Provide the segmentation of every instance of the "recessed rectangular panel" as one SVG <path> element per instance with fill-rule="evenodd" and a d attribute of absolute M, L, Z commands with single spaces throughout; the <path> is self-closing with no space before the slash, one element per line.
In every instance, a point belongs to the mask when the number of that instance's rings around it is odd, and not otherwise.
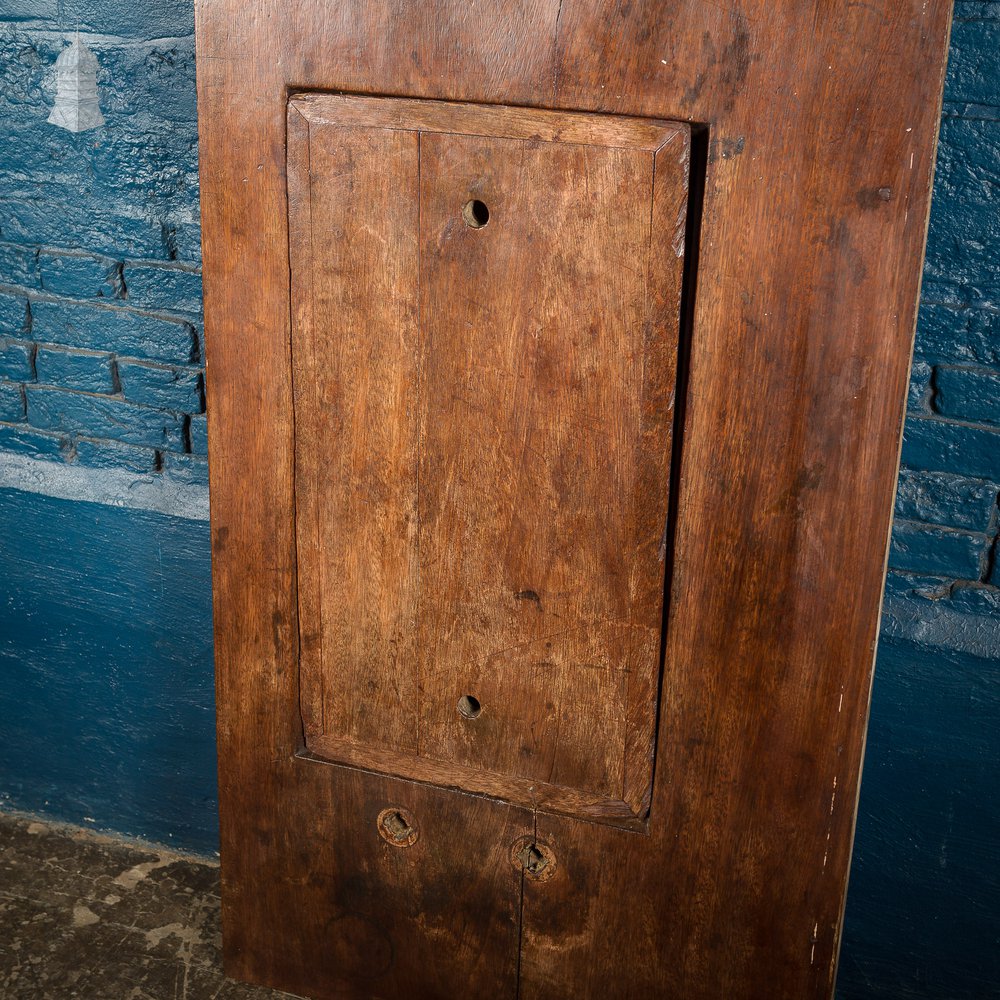
<path fill-rule="evenodd" d="M 564 812 L 623 822 L 644 817 L 651 784 L 662 615 L 664 543 L 687 181 L 687 128 L 665 122 L 424 102 L 313 96 L 292 99 L 289 111 L 289 176 L 294 324 L 297 525 L 303 707 L 309 749 L 318 756 Z"/>

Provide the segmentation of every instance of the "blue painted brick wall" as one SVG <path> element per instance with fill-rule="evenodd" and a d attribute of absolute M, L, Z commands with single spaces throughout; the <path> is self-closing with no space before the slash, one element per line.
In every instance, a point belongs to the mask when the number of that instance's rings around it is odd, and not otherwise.
<path fill-rule="evenodd" d="M 0 446 L 71 464 L 98 464 L 156 473 L 172 464 L 164 456 L 191 452 L 190 418 L 203 412 L 197 147 L 191 3 L 145 4 L 138 19 L 114 3 L 97 0 L 28 3 L 16 0 L 0 19 L 0 114 L 7 139 L 0 155 L 0 425 Z M 105 126 L 75 135 L 47 124 L 47 111 L 54 97 L 52 66 L 66 39 L 58 32 L 78 26 L 102 65 L 99 81 Z M 199 423 L 192 438 L 201 455 L 206 452 Z M 44 432 L 60 436 L 58 450 Z"/>
<path fill-rule="evenodd" d="M 193 18 L 192 0 L 143 0 L 126 7 L 116 0 L 7 0 L 0 12 L 0 465 L 32 479 L 21 489 L 0 491 L 0 803 L 211 853 L 216 844 L 210 561 L 204 502 L 207 474 L 204 405 Z M 76 27 L 100 62 L 99 88 L 105 126 L 75 135 L 46 123 L 54 95 L 52 65 Z M 135 495 L 158 483 L 182 517 L 142 507 Z M 94 503 L 93 483 L 109 484 L 110 494 Z"/>
<path fill-rule="evenodd" d="M 1000 492 L 1000 229 L 1000 4 L 991 0 L 956 3 L 921 306 L 902 459 L 903 470 L 944 474 L 922 479 L 922 512 L 912 504 L 911 478 L 904 476 L 897 500 L 890 569 L 946 578 L 963 587 L 988 583 L 995 555 L 998 522 L 994 513 L 971 524 L 966 502 L 973 490 L 979 497 Z M 940 531 L 940 527 L 979 530 L 981 538 Z"/>

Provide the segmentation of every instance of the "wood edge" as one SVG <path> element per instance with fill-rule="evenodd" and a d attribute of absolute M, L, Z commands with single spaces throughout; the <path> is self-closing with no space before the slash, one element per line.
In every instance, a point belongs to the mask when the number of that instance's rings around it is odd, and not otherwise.
<path fill-rule="evenodd" d="M 360 126 L 409 129 L 416 131 L 482 135 L 486 137 L 560 142 L 570 145 L 595 145 L 605 147 L 623 147 L 655 153 L 680 135 L 690 135 L 690 125 L 665 119 L 610 114 L 601 112 L 553 110 L 528 106 L 447 101 L 432 99 L 363 95 L 337 92 L 292 91 L 287 102 L 309 121 L 332 126 Z"/>
<path fill-rule="evenodd" d="M 307 746 L 296 755 L 299 759 L 372 772 L 385 776 L 405 779 L 458 792 L 491 798 L 534 811 L 553 813 L 644 834 L 648 833 L 648 818 L 636 814 L 627 802 L 596 796 L 589 796 L 574 789 L 484 771 L 435 759 L 415 757 L 389 750 L 380 751 L 335 737 L 323 736 L 309 740 Z"/>
<path fill-rule="evenodd" d="M 882 580 L 869 661 L 864 707 L 864 720 L 860 734 L 860 743 L 851 804 L 852 809 L 845 864 L 840 882 L 840 895 L 824 1000 L 834 1000 L 839 972 L 846 916 L 848 894 L 853 863 L 864 768 L 867 751 L 874 681 L 881 634 L 886 582 L 890 557 L 894 514 L 891 500 L 886 515 Z M 898 487 L 907 410 L 907 394 L 911 379 L 924 275 L 924 268 L 933 202 L 933 191 L 936 176 L 948 64 L 949 42 L 955 17 L 954 4 L 948 4 L 942 31 L 944 57 L 940 60 L 934 90 L 933 135 L 927 152 L 928 166 L 922 189 L 925 207 L 920 245 L 920 257 L 912 303 L 913 310 L 909 338 L 909 353 L 903 394 L 899 404 L 896 430 L 896 456 L 891 496 L 895 497 Z"/>
<path fill-rule="evenodd" d="M 319 650 L 314 653 L 303 634 L 302 623 L 311 619 L 302 606 L 315 607 L 312 580 L 303 580 L 301 550 L 301 540 L 306 512 L 301 509 L 303 500 L 308 500 L 308 493 L 303 494 L 297 489 L 301 473 L 298 451 L 300 437 L 299 414 L 296 399 L 303 387 L 296 385 L 296 346 L 302 340 L 306 351 L 312 350 L 312 269 L 296 267 L 304 243 L 311 242 L 310 149 L 310 123 L 300 110 L 289 103 L 286 112 L 286 140 L 285 185 L 288 246 L 289 342 L 291 405 L 293 428 L 292 458 L 293 498 L 293 540 L 296 570 L 296 627 L 298 631 L 298 656 L 296 662 L 299 713 L 306 738 L 323 731 L 325 699 L 322 670 L 307 669 L 303 661 L 316 658 L 322 664 L 322 628 L 319 629 Z M 296 331 L 306 327 L 306 337 L 297 338 Z M 299 212 L 292 210 L 295 205 L 301 206 Z"/>
<path fill-rule="evenodd" d="M 661 568 L 665 574 L 668 561 L 665 549 L 674 489 L 673 481 L 677 402 L 677 381 L 683 321 L 683 282 L 688 253 L 687 226 L 691 184 L 691 126 L 684 124 L 654 151 L 650 195 L 649 239 L 646 250 L 647 288 L 654 299 L 658 291 L 670 303 L 671 311 L 662 316 L 663 334 L 674 339 L 664 349 L 669 358 L 670 372 L 666 382 L 671 388 L 665 439 L 663 478 L 663 534 L 660 543 Z M 649 816 L 653 799 L 661 691 L 667 666 L 663 651 L 666 624 L 667 580 L 663 576 L 659 602 L 660 625 L 657 629 L 657 663 L 653 686 L 651 719 L 642 739 L 626 745 L 623 797 L 636 815 Z M 645 719 L 645 713 L 634 704 L 649 697 L 649 692 L 635 689 L 634 676 L 630 674 L 626 703 L 630 718 Z M 674 252 L 659 253 L 658 233 Z M 645 372 L 641 381 L 644 397 L 649 384 Z M 661 158 L 669 161 L 669 168 L 660 167 Z M 643 435 L 650 431 L 644 418 Z M 650 312 L 655 311 L 652 299 L 648 304 Z"/>

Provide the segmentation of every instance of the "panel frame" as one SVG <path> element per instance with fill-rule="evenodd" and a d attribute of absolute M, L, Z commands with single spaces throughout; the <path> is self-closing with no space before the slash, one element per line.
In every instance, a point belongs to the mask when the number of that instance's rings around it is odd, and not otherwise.
<path fill-rule="evenodd" d="M 305 736 L 304 757 L 375 770 L 381 773 L 503 799 L 517 805 L 581 817 L 641 832 L 647 831 L 655 758 L 656 697 L 663 667 L 662 644 L 665 551 L 659 532 L 665 531 L 673 444 L 674 384 L 680 325 L 681 278 L 687 218 L 691 130 L 687 123 L 630 117 L 546 111 L 524 107 L 413 100 L 367 95 L 292 92 L 288 101 L 288 208 L 293 327 L 292 339 L 293 395 L 305 409 L 296 404 L 295 483 L 300 642 L 300 698 Z M 658 341 L 646 353 L 670 367 L 658 376 L 646 371 L 640 401 L 642 442 L 660 425 L 658 482 L 636 481 L 636 491 L 662 490 L 661 511 L 643 554 L 652 565 L 659 545 L 659 577 L 653 596 L 657 635 L 650 653 L 657 661 L 646 684 L 636 684 L 626 670 L 623 794 L 615 796 L 464 764 L 413 748 L 401 749 L 340 733 L 326 719 L 330 699 L 324 692 L 323 631 L 305 623 L 320 620 L 319 584 L 302 548 L 318 549 L 308 541 L 315 503 L 311 475 L 305 470 L 323 450 L 319 436 L 312 431 L 302 444 L 311 413 L 320 413 L 318 397 L 308 401 L 315 364 L 306 359 L 315 341 L 312 262 L 315 257 L 310 210 L 315 154 L 309 154 L 316 128 L 342 130 L 345 143 L 360 135 L 359 129 L 414 135 L 419 149 L 421 136 L 491 138 L 628 152 L 648 157 L 650 176 L 650 241 L 646 254 L 647 315 L 657 320 L 645 335 Z M 642 628 L 634 622 L 622 640 L 630 652 Z M 428 322 L 426 311 L 417 305 L 416 342 L 424 340 L 421 324 Z M 652 457 L 638 463 L 648 480 Z M 416 248 L 412 266 L 421 269 L 421 248 Z M 423 657 L 426 641 L 411 656 Z M 425 357 L 417 359 L 418 369 L 430 363 Z M 414 580 L 426 584 L 418 570 Z"/>

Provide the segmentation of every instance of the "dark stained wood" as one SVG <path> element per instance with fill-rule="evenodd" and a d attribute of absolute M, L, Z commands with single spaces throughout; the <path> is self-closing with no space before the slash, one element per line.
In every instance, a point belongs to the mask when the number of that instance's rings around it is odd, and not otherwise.
<path fill-rule="evenodd" d="M 900 0 L 854 5 L 767 0 L 600 3 L 589 0 L 410 4 L 199 0 L 197 14 L 226 962 L 231 973 L 319 997 L 558 997 L 805 998 L 832 994 L 858 786 L 951 5 L 941 0 Z M 313 636 L 296 593 L 295 460 L 286 170 L 287 102 L 296 88 L 593 112 L 703 124 L 708 157 L 689 351 L 653 798 L 645 834 L 299 757 L 315 701 L 299 684 L 299 634 L 307 659 Z M 550 879 L 520 878 L 506 853 L 519 837 L 537 834 L 558 858 Z M 420 839 L 410 848 L 391 847 L 376 832 L 378 813 L 394 804 L 418 819 Z M 359 965 L 357 956 L 389 953 L 393 960 Z"/>

